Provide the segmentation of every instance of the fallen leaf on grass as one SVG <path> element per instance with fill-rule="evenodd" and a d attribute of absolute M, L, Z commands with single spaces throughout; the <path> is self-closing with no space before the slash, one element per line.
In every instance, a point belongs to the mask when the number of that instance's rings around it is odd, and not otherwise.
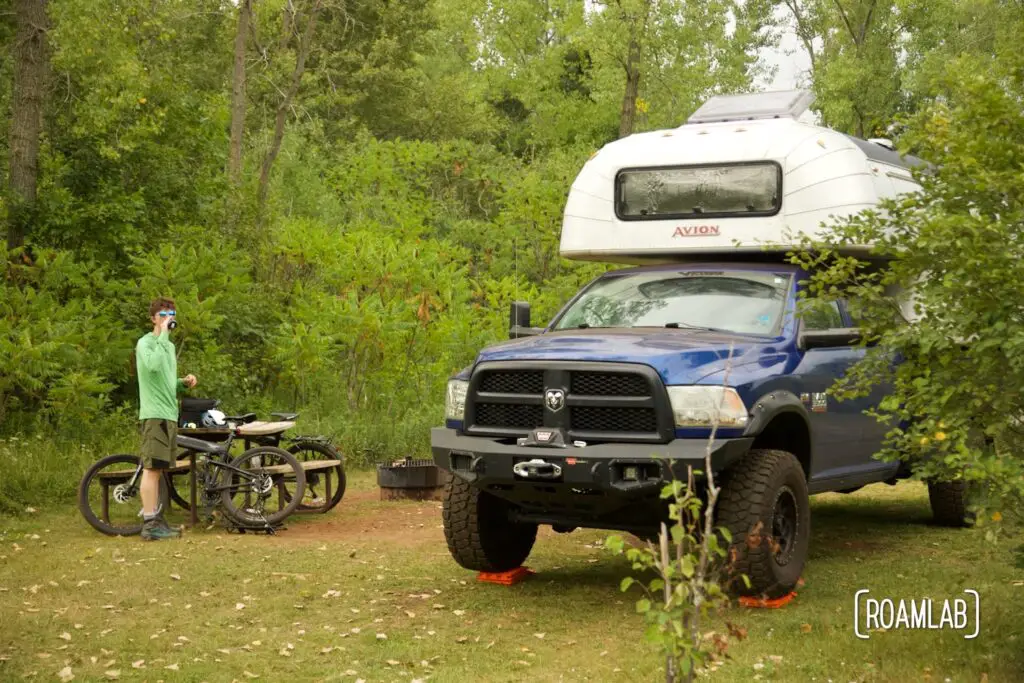
<path fill-rule="evenodd" d="M 119 678 L 121 674 L 120 670 L 107 670 L 103 673 L 108 679 L 115 680 Z"/>
<path fill-rule="evenodd" d="M 534 633 L 533 636 L 539 639 L 544 639 L 546 635 L 545 633 Z"/>
<path fill-rule="evenodd" d="M 230 650 L 225 648 L 222 648 L 215 650 L 219 653 L 226 655 L 230 654 Z"/>
<path fill-rule="evenodd" d="M 242 610 L 245 608 L 245 604 L 240 602 L 235 604 L 235 609 L 238 610 Z"/>
<path fill-rule="evenodd" d="M 176 662 L 171 664 L 164 667 L 164 668 L 168 670 L 177 671 L 179 670 L 179 666 Z"/>
<path fill-rule="evenodd" d="M 812 626 L 808 623 L 804 623 L 800 625 L 800 631 L 803 633 L 810 633 L 812 630 Z"/>
<path fill-rule="evenodd" d="M 178 581 L 182 580 L 181 579 L 180 575 L 176 574 L 170 574 L 170 578 L 173 580 Z"/>
<path fill-rule="evenodd" d="M 63 640 L 68 641 L 72 639 L 70 633 L 66 632 L 62 632 L 58 637 Z"/>
<path fill-rule="evenodd" d="M 145 660 L 141 659 L 134 662 L 132 662 L 132 667 L 136 669 L 140 669 L 145 667 Z"/>
<path fill-rule="evenodd" d="M 399 660 L 390 659 L 385 662 L 390 666 L 399 666 L 400 664 Z"/>
<path fill-rule="evenodd" d="M 387 640 L 387 635 L 384 633 L 377 633 L 376 635 L 376 639 L 379 640 L 384 641 L 382 640 Z"/>
<path fill-rule="evenodd" d="M 259 677 L 258 674 L 253 673 L 246 670 L 247 671 L 243 671 L 243 675 L 247 677 L 247 678 L 254 679 Z"/>
<path fill-rule="evenodd" d="M 456 638 L 456 642 L 462 644 L 467 642 L 469 637 L 465 636 L 460 636 Z"/>
<path fill-rule="evenodd" d="M 414 612 L 407 610 L 406 609 L 405 613 L 408 618 L 415 618 L 415 616 L 416 616 Z"/>
<path fill-rule="evenodd" d="M 457 616 L 461 616 L 465 615 L 465 610 L 453 610 L 453 614 Z"/>
<path fill-rule="evenodd" d="M 74 680 L 75 677 L 70 666 L 66 666 L 57 673 L 58 677 L 65 683 Z"/>

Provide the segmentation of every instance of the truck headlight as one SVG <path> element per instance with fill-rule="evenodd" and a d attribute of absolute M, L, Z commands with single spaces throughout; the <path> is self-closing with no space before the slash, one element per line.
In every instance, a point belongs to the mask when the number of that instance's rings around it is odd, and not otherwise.
<path fill-rule="evenodd" d="M 748 420 L 748 412 L 742 400 L 734 388 L 720 386 L 668 386 L 667 388 L 676 427 L 711 427 L 717 421 L 718 427 L 744 427 Z"/>
<path fill-rule="evenodd" d="M 449 380 L 447 387 L 445 406 L 445 412 L 446 420 L 455 420 L 460 421 L 464 420 L 465 405 L 469 382 L 464 380 Z"/>

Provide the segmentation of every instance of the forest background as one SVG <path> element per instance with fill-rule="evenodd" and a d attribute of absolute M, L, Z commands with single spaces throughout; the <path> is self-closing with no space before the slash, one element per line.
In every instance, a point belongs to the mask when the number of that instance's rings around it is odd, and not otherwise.
<path fill-rule="evenodd" d="M 581 164 L 602 145 L 633 132 L 678 126 L 708 95 L 756 90 L 771 81 L 782 35 L 795 36 L 810 70 L 800 78 L 817 96 L 815 111 L 825 125 L 856 135 L 913 139 L 923 113 L 978 92 L 978 80 L 1017 77 L 1020 3 L 990 0 L 0 0 L 0 213 L 10 250 L 0 289 L 0 511 L 70 496 L 85 464 L 108 452 L 134 450 L 137 402 L 131 349 L 148 327 L 147 304 L 157 294 L 177 300 L 179 367 L 200 377 L 197 395 L 220 398 L 228 412 L 298 409 L 304 430 L 330 434 L 353 465 L 426 453 L 430 427 L 442 422 L 444 382 L 484 346 L 507 336 L 507 307 L 514 298 L 532 302 L 536 321 L 546 321 L 577 289 L 606 267 L 559 259 L 559 225 L 567 191 Z"/>

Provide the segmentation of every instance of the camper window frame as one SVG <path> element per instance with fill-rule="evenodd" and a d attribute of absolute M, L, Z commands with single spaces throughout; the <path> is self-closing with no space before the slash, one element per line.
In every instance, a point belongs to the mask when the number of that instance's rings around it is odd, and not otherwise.
<path fill-rule="evenodd" d="M 778 215 L 782 211 L 783 195 L 783 169 L 778 161 L 766 159 L 735 162 L 716 162 L 712 163 L 629 167 L 619 169 L 615 175 L 613 205 L 616 218 L 625 222 L 692 219 L 701 220 L 711 218 L 734 218 L 767 217 Z M 687 169 L 714 169 L 751 166 L 766 166 L 768 165 L 775 167 L 778 192 L 776 204 L 771 210 L 748 212 L 739 212 L 731 211 L 721 212 L 657 214 L 653 216 L 634 215 L 624 215 L 621 210 L 621 188 L 624 174 L 641 171 L 665 171 Z"/>

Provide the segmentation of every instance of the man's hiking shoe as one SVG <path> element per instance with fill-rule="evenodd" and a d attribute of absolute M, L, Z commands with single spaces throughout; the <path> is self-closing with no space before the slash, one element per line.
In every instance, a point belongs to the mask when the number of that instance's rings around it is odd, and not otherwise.
<path fill-rule="evenodd" d="M 181 536 L 181 532 L 170 528 L 166 523 L 160 524 L 160 519 L 152 519 L 144 522 L 141 535 L 144 540 L 164 540 L 178 538 Z"/>
<path fill-rule="evenodd" d="M 182 527 L 179 525 L 170 525 L 164 517 L 162 512 L 158 512 L 155 520 L 158 524 L 160 526 L 171 531 L 179 534 L 180 535 L 182 531 Z"/>

